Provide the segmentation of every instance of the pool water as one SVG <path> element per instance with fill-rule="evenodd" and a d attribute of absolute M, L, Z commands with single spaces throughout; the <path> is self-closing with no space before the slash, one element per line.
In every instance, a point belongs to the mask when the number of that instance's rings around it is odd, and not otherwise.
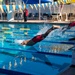
<path fill-rule="evenodd" d="M 22 46 L 20 43 L 20 41 L 30 39 L 34 37 L 36 35 L 46 32 L 47 29 L 51 28 L 52 25 L 50 24 L 13 24 L 4 23 L 0 24 L 0 68 L 10 70 L 26 73 L 27 73 L 35 75 L 56 75 L 58 74 L 70 65 L 72 61 L 72 51 L 70 50 L 69 49 L 74 46 L 74 42 L 72 41 L 68 41 L 69 38 L 75 37 L 75 28 L 72 28 L 68 30 L 64 33 L 62 33 L 61 28 L 59 29 L 57 29 L 53 31 L 42 41 L 38 43 L 33 46 Z M 63 27 L 62 24 L 61 27 Z"/>

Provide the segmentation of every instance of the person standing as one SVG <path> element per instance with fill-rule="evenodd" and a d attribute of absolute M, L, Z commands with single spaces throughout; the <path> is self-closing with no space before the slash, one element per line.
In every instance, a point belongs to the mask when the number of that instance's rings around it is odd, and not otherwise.
<path fill-rule="evenodd" d="M 27 20 L 28 14 L 28 9 L 25 8 L 23 12 L 24 12 L 24 22 L 28 21 Z"/>

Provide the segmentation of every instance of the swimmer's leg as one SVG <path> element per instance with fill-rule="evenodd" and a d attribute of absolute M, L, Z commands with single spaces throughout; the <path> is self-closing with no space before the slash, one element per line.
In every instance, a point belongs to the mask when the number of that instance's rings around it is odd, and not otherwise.
<path fill-rule="evenodd" d="M 46 31 L 43 35 L 44 39 L 47 35 L 48 37 L 48 34 L 52 31 L 56 29 L 59 29 L 60 27 L 61 26 L 53 25 L 51 28 Z"/>

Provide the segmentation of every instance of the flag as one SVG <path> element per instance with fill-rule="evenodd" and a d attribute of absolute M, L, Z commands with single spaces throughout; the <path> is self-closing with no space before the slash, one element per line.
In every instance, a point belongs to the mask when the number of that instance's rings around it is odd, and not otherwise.
<path fill-rule="evenodd" d="M 61 1 L 60 3 L 60 7 L 62 10 L 63 6 L 63 3 Z"/>

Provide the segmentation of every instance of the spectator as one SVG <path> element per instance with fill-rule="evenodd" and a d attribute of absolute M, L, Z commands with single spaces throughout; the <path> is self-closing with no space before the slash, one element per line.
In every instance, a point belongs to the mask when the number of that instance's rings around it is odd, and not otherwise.
<path fill-rule="evenodd" d="M 25 8 L 23 12 L 24 12 L 24 22 L 28 21 L 27 20 L 28 14 L 28 9 Z"/>

